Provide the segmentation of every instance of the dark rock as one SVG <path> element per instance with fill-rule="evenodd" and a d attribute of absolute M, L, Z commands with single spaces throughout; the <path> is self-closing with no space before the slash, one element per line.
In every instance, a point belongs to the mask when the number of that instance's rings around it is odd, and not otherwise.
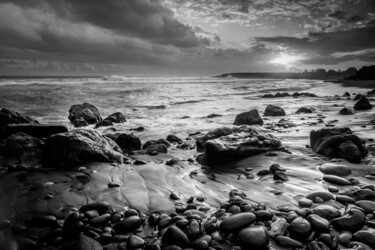
<path fill-rule="evenodd" d="M 332 220 L 333 219 L 341 216 L 341 214 L 339 210 L 335 208 L 328 205 L 320 205 L 316 207 L 315 207 L 312 212 L 317 215 L 328 220 Z"/>
<path fill-rule="evenodd" d="M 290 233 L 298 238 L 307 236 L 311 231 L 311 224 L 307 220 L 302 217 L 298 217 L 295 219 L 289 224 L 288 229 L 288 230 Z"/>
<path fill-rule="evenodd" d="M 280 246 L 290 248 L 300 248 L 304 245 L 302 243 L 289 237 L 285 236 L 277 236 L 275 240 L 276 240 L 276 243 Z"/>
<path fill-rule="evenodd" d="M 296 112 L 296 114 L 307 113 L 312 113 L 312 109 L 310 108 L 303 107 L 299 108 Z"/>
<path fill-rule="evenodd" d="M 333 235 L 331 236 L 330 234 L 326 233 L 322 233 L 318 235 L 317 239 L 318 241 L 323 243 L 331 249 L 337 249 L 338 245 L 338 239 L 337 237 Z"/>
<path fill-rule="evenodd" d="M 233 131 L 231 128 L 225 127 L 221 127 L 223 128 L 218 128 L 214 130 L 210 131 L 206 134 L 204 136 L 197 138 L 196 143 L 198 153 L 199 152 L 203 152 L 204 150 L 204 146 L 205 142 L 209 140 L 216 139 L 222 136 L 226 136 L 233 133 Z"/>
<path fill-rule="evenodd" d="M 270 150 L 276 150 L 280 149 L 282 145 L 279 139 L 270 134 L 264 134 L 249 126 L 242 126 L 233 128 L 231 135 L 231 137 L 222 136 L 218 138 L 205 141 L 204 146 L 204 158 L 208 166 L 234 161 L 247 157 L 266 152 Z M 197 145 L 202 143 L 203 139 L 201 138 L 197 140 Z"/>
<path fill-rule="evenodd" d="M 109 121 L 113 123 L 122 123 L 126 122 L 126 118 L 125 115 L 120 112 L 116 112 L 112 114 L 105 118 L 104 120 Z"/>
<path fill-rule="evenodd" d="M 85 121 L 84 118 L 80 117 L 81 118 L 78 118 L 72 121 L 73 126 L 76 127 L 84 127 L 90 125 L 90 124 Z"/>
<path fill-rule="evenodd" d="M 136 249 L 142 249 L 145 244 L 145 241 L 141 238 L 135 235 L 131 235 L 128 240 L 127 243 L 127 248 L 131 249 L 129 250 Z"/>
<path fill-rule="evenodd" d="M 136 230 L 140 227 L 142 223 L 140 217 L 136 216 L 131 216 L 126 218 L 125 218 L 114 225 L 113 229 L 114 229 L 117 234 L 122 234 L 132 232 Z"/>
<path fill-rule="evenodd" d="M 39 124 L 39 122 L 31 117 L 22 115 L 16 112 L 3 108 L 0 111 L 0 139 L 6 137 L 5 128 L 6 130 L 7 125 L 12 124 Z"/>
<path fill-rule="evenodd" d="M 369 246 L 361 242 L 356 241 L 352 241 L 348 243 L 348 247 L 350 247 L 350 249 L 363 250 L 372 250 L 374 249 Z"/>
<path fill-rule="evenodd" d="M 211 114 L 210 114 L 206 117 L 209 118 L 221 117 L 223 115 L 213 113 Z"/>
<path fill-rule="evenodd" d="M 43 165 L 47 167 L 62 168 L 64 169 L 78 166 L 90 162 L 115 162 L 122 163 L 123 157 L 121 149 L 111 140 L 101 136 L 99 133 L 93 130 L 77 129 L 66 133 L 62 133 L 54 135 L 48 138 L 43 148 Z"/>
<path fill-rule="evenodd" d="M 39 139 L 26 134 L 21 132 L 19 133 L 13 134 L 5 139 L 4 142 L 5 149 L 4 151 L 5 155 L 4 156 L 8 158 L 14 158 L 17 162 L 20 161 L 25 164 L 31 164 L 31 165 L 40 163 L 41 158 L 42 154 L 42 150 L 43 142 Z"/>
<path fill-rule="evenodd" d="M 310 132 L 310 145 L 313 150 L 317 153 L 325 156 L 336 157 L 340 156 L 347 160 L 356 161 L 363 156 L 364 156 L 368 153 L 362 144 L 362 142 L 356 135 L 352 134 L 352 131 L 348 128 L 325 128 L 319 130 Z M 344 142 L 352 142 L 353 143 L 346 143 Z M 346 144 L 341 146 L 344 143 Z"/>
<path fill-rule="evenodd" d="M 264 115 L 265 116 L 284 116 L 286 115 L 284 109 L 281 108 L 281 107 L 273 105 L 268 105 L 265 110 Z"/>
<path fill-rule="evenodd" d="M 375 202 L 373 201 L 366 200 L 363 200 L 355 202 L 355 205 L 361 208 L 366 212 L 364 213 L 373 213 L 375 210 Z"/>
<path fill-rule="evenodd" d="M 254 109 L 248 112 L 244 112 L 237 115 L 233 124 L 234 125 L 261 125 L 261 126 L 263 125 L 263 121 L 259 114 L 258 110 Z"/>
<path fill-rule="evenodd" d="M 100 243 L 93 239 L 89 237 L 82 235 L 81 235 L 71 248 L 67 248 L 67 250 L 69 249 L 72 250 L 102 250 L 103 248 L 100 244 Z"/>
<path fill-rule="evenodd" d="M 339 111 L 339 114 L 344 115 L 353 115 L 354 113 L 352 109 L 345 107 L 343 108 Z"/>
<path fill-rule="evenodd" d="M 175 226 L 170 226 L 166 231 L 162 237 L 162 241 L 163 245 L 170 246 L 174 246 L 172 245 L 178 246 L 182 248 L 187 248 L 189 245 L 189 240 L 188 238 L 182 230 Z"/>
<path fill-rule="evenodd" d="M 276 171 L 274 174 L 273 179 L 274 177 L 274 180 L 288 181 L 289 179 L 288 177 L 284 172 L 280 171 Z"/>
<path fill-rule="evenodd" d="M 311 207 L 313 203 L 313 201 L 309 199 L 305 198 L 303 198 L 299 200 L 298 203 L 300 207 Z"/>
<path fill-rule="evenodd" d="M 11 124 L 7 125 L 6 130 L 6 134 L 9 135 L 17 133 L 24 133 L 29 135 L 33 137 L 42 138 L 46 138 L 54 134 L 68 132 L 67 126 L 61 125 L 39 124 L 30 123 L 28 124 Z"/>
<path fill-rule="evenodd" d="M 355 104 L 353 108 L 356 110 L 365 110 L 372 109 L 372 105 L 371 104 L 367 98 L 363 96 L 363 97 L 360 98 Z"/>
<path fill-rule="evenodd" d="M 270 229 L 269 233 L 272 238 L 274 238 L 278 236 L 282 236 L 284 235 L 288 225 L 286 219 L 285 219 L 282 217 L 275 217 L 270 227 Z"/>
<path fill-rule="evenodd" d="M 111 217 L 112 216 L 108 213 L 106 214 L 104 214 L 96 217 L 92 219 L 91 218 L 90 224 L 91 226 L 98 227 L 104 226 L 110 221 Z"/>
<path fill-rule="evenodd" d="M 168 149 L 171 145 L 167 140 L 163 139 L 159 139 L 157 140 L 150 140 L 145 143 L 144 144 L 142 147 L 142 149 L 146 149 L 148 147 L 152 145 L 162 144 L 166 146 Z"/>
<path fill-rule="evenodd" d="M 342 177 L 341 177 L 334 175 L 325 175 L 324 177 L 323 175 L 323 180 L 330 183 L 338 185 L 351 185 L 352 183 L 348 180 Z"/>
<path fill-rule="evenodd" d="M 124 133 L 119 134 L 117 133 L 118 134 L 113 134 L 105 135 L 115 141 L 120 147 L 124 152 L 128 152 L 133 151 L 140 150 L 142 144 L 140 139 L 136 136 L 132 134 L 128 134 Z"/>
<path fill-rule="evenodd" d="M 333 219 L 331 222 L 333 227 L 340 231 L 346 230 L 351 232 L 355 232 L 359 230 L 365 225 L 366 217 L 364 213 L 356 209 L 353 209 L 349 211 L 349 213 L 341 217 Z"/>
<path fill-rule="evenodd" d="M 275 97 L 286 97 L 290 96 L 290 94 L 286 92 L 280 93 L 281 92 L 277 92 L 275 95 Z"/>
<path fill-rule="evenodd" d="M 350 97 L 350 93 L 348 92 L 346 92 L 342 95 L 345 97 Z"/>
<path fill-rule="evenodd" d="M 313 241 L 308 243 L 307 248 L 309 250 L 329 250 L 331 249 L 322 242 L 318 241 Z"/>
<path fill-rule="evenodd" d="M 355 200 L 351 197 L 344 195 L 336 195 L 336 201 L 337 201 L 343 204 L 354 204 L 355 202 Z"/>
<path fill-rule="evenodd" d="M 87 123 L 88 124 L 95 124 L 102 120 L 102 118 L 98 110 L 94 105 L 88 103 L 84 103 L 82 104 L 76 104 L 71 106 L 69 110 L 69 114 L 68 118 L 75 127 L 79 127 L 79 125 L 84 124 L 83 121 Z M 75 120 L 79 120 L 81 122 L 77 123 L 76 124 Z"/>
<path fill-rule="evenodd" d="M 163 144 L 152 144 L 154 145 L 150 145 L 144 149 L 145 153 L 150 154 L 150 155 L 154 153 L 154 152 L 161 153 L 168 153 L 168 151 L 167 147 Z"/>
<path fill-rule="evenodd" d="M 323 218 L 316 214 L 312 214 L 307 217 L 307 218 L 310 223 L 315 230 L 320 231 L 328 231 L 329 229 L 330 222 L 327 220 Z"/>
<path fill-rule="evenodd" d="M 80 209 L 80 212 L 83 213 L 88 212 L 86 211 L 96 210 L 100 215 L 112 212 L 112 209 L 110 204 L 106 202 L 98 202 L 94 203 L 91 203 L 83 205 Z"/>
<path fill-rule="evenodd" d="M 368 189 L 359 189 L 361 190 L 356 190 L 350 193 L 350 196 L 354 198 L 354 199 L 358 201 L 359 200 L 374 200 L 375 198 L 375 191 Z"/>
<path fill-rule="evenodd" d="M 241 247 L 241 249 L 254 249 L 261 250 L 268 249 L 268 246 L 270 242 L 270 238 L 266 228 L 263 226 L 252 226 L 242 229 L 238 234 L 238 236 Z"/>
<path fill-rule="evenodd" d="M 353 100 L 356 101 L 362 98 L 363 97 L 365 97 L 361 94 L 357 94 L 354 98 Z"/>
<path fill-rule="evenodd" d="M 319 170 L 324 173 L 330 175 L 342 176 L 346 176 L 351 174 L 351 170 L 348 166 L 344 165 L 340 165 L 332 163 L 325 163 L 319 167 Z"/>
<path fill-rule="evenodd" d="M 183 142 L 182 139 L 181 139 L 178 137 L 174 135 L 168 135 L 166 139 L 168 142 L 173 143 L 181 144 Z"/>
<path fill-rule="evenodd" d="M 280 164 L 275 163 L 271 165 L 269 169 L 272 173 L 275 173 L 277 171 L 285 172 L 287 170 L 279 165 Z"/>
<path fill-rule="evenodd" d="M 342 143 L 341 143 L 338 149 L 338 157 L 346 159 L 350 162 L 357 163 L 361 163 L 362 157 L 362 155 L 356 144 L 355 144 L 351 141 L 347 141 Z"/>
<path fill-rule="evenodd" d="M 220 226 L 220 230 L 225 233 L 237 232 L 242 229 L 249 226 L 250 225 L 255 222 L 256 218 L 256 217 L 253 213 L 247 212 L 245 213 L 241 213 L 230 216 L 226 218 L 221 222 Z"/>
<path fill-rule="evenodd" d="M 274 215 L 274 214 L 267 210 L 258 210 L 253 213 L 256 215 L 257 219 L 257 221 L 265 221 L 272 220 L 272 219 Z"/>
<path fill-rule="evenodd" d="M 103 127 L 108 126 L 113 126 L 113 122 L 109 120 L 101 120 L 103 121 L 98 121 L 100 122 L 96 123 L 95 128 Z"/>
<path fill-rule="evenodd" d="M 306 198 L 311 199 L 309 200 L 315 201 L 315 199 L 319 197 L 320 198 L 324 201 L 328 201 L 329 200 L 334 199 L 334 196 L 331 194 L 327 192 L 321 192 L 317 191 L 319 192 L 315 192 L 307 195 Z"/>
<path fill-rule="evenodd" d="M 356 242 L 357 241 L 361 242 L 373 248 L 375 248 L 375 230 L 373 229 L 368 229 L 366 230 L 361 230 L 353 234 L 353 238 Z"/>

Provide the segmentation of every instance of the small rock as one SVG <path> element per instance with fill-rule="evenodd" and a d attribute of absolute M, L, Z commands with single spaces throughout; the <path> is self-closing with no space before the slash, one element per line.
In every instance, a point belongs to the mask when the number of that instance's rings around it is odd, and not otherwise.
<path fill-rule="evenodd" d="M 175 245 L 180 247 L 183 248 L 187 248 L 189 245 L 189 239 L 181 229 L 175 226 L 170 226 L 166 231 L 162 237 L 162 242 L 164 245 L 171 246 Z"/>
<path fill-rule="evenodd" d="M 241 249 L 255 249 L 259 250 L 268 249 L 268 247 L 270 240 L 269 235 L 266 228 L 263 226 L 252 226 L 242 229 L 238 234 L 238 236 L 241 247 Z"/>
<path fill-rule="evenodd" d="M 300 199 L 298 202 L 299 206 L 303 207 L 307 207 L 307 208 L 312 206 L 313 203 L 310 199 L 304 198 Z"/>
<path fill-rule="evenodd" d="M 277 236 L 275 240 L 276 240 L 276 243 L 280 246 L 290 248 L 300 248 L 304 245 L 302 243 L 289 237 L 285 236 Z"/>
<path fill-rule="evenodd" d="M 245 227 L 247 227 L 252 224 L 256 220 L 256 216 L 252 213 L 248 212 L 244 213 L 241 213 L 230 216 L 226 218 L 221 222 L 220 226 L 220 230 L 225 233 L 229 233 L 238 231 Z"/>

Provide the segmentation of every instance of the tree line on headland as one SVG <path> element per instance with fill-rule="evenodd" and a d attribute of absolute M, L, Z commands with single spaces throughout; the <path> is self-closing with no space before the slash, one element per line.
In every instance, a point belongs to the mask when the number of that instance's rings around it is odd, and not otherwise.
<path fill-rule="evenodd" d="M 230 77 L 241 78 L 258 78 L 264 79 L 268 78 L 275 79 L 285 78 L 292 79 L 310 79 L 333 80 L 337 80 L 341 79 L 348 80 L 375 80 L 375 65 L 370 66 L 365 66 L 358 70 L 354 67 L 351 67 L 344 71 L 338 70 L 339 71 L 322 69 L 320 68 L 315 70 L 300 72 L 299 73 L 293 72 L 273 72 L 251 73 L 227 73 L 216 76 L 222 78 Z"/>

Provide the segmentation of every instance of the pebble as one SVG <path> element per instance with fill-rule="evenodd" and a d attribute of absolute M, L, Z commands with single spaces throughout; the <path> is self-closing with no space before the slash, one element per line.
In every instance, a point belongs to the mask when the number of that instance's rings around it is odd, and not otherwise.
<path fill-rule="evenodd" d="M 341 232 L 339 236 L 339 240 L 340 244 L 345 245 L 346 245 L 351 241 L 352 237 L 352 233 L 348 231 L 344 231 L 342 232 Z"/>
<path fill-rule="evenodd" d="M 111 217 L 111 215 L 109 214 L 104 214 L 102 215 L 101 215 L 91 219 L 90 224 L 91 226 L 100 227 L 105 225 L 110 221 Z"/>
<path fill-rule="evenodd" d="M 307 208 L 312 206 L 313 202 L 311 200 L 306 198 L 303 198 L 299 200 L 298 203 L 300 207 L 307 207 Z"/>
<path fill-rule="evenodd" d="M 270 240 L 269 235 L 266 228 L 263 226 L 250 226 L 252 227 L 247 227 L 241 230 L 238 234 L 239 241 L 241 246 L 241 249 L 255 249 L 259 250 L 268 249 L 268 244 L 269 246 Z"/>
<path fill-rule="evenodd" d="M 169 246 L 173 246 L 174 245 L 182 248 L 186 248 L 188 247 L 190 243 L 188 238 L 183 231 L 179 228 L 175 226 L 170 226 L 166 231 L 162 237 L 162 243 L 165 245 Z"/>
<path fill-rule="evenodd" d="M 331 222 L 332 226 L 338 230 L 346 230 L 352 232 L 354 232 L 362 228 L 365 224 L 366 218 L 364 213 L 356 209 L 352 209 L 349 213 L 341 217 L 333 219 Z"/>
<path fill-rule="evenodd" d="M 131 235 L 128 240 L 127 243 L 127 248 L 132 249 L 144 248 L 142 247 L 145 245 L 145 241 L 141 238 L 135 235 Z"/>
<path fill-rule="evenodd" d="M 344 195 L 336 195 L 336 201 L 337 201 L 343 204 L 353 204 L 355 203 L 355 199 L 354 199 L 351 197 Z"/>
<path fill-rule="evenodd" d="M 356 242 L 357 241 L 361 242 L 373 248 L 375 248 L 375 230 L 373 229 L 368 229 L 366 230 L 361 230 L 353 234 L 353 238 Z"/>
<path fill-rule="evenodd" d="M 298 236 L 305 236 L 309 234 L 311 230 L 311 224 L 307 220 L 302 217 L 298 217 L 292 221 L 288 227 L 288 231 L 292 234 Z"/>
<path fill-rule="evenodd" d="M 109 189 L 110 188 L 120 187 L 121 185 L 119 183 L 113 182 L 109 182 L 108 185 Z"/>
<path fill-rule="evenodd" d="M 335 186 L 328 186 L 328 190 L 331 192 L 334 192 L 335 193 L 339 191 L 339 190 L 340 189 Z"/>
<path fill-rule="evenodd" d="M 361 208 L 367 213 L 373 213 L 375 210 L 375 202 L 373 201 L 365 200 L 362 200 L 355 202 L 355 205 Z"/>
<path fill-rule="evenodd" d="M 179 200 L 180 199 L 178 195 L 176 193 L 172 192 L 171 192 L 169 197 L 173 200 Z"/>
<path fill-rule="evenodd" d="M 287 223 L 286 219 L 282 217 L 275 217 L 275 218 L 270 227 L 269 233 L 272 238 L 276 238 L 275 237 L 284 235 L 285 232 L 288 224 Z"/>
<path fill-rule="evenodd" d="M 351 174 L 351 170 L 348 166 L 344 165 L 340 165 L 332 163 L 325 163 L 319 167 L 319 170 L 325 174 L 329 175 L 342 176 L 346 176 Z"/>
<path fill-rule="evenodd" d="M 338 185 L 352 185 L 352 183 L 348 180 L 342 177 L 341 177 L 334 175 L 325 175 L 324 177 L 323 175 L 323 180 L 330 183 Z"/>
<path fill-rule="evenodd" d="M 319 216 L 328 220 L 332 220 L 333 219 L 341 216 L 341 214 L 339 210 L 330 206 L 326 205 L 320 205 L 316 207 L 315 207 L 312 212 L 315 214 L 319 215 Z"/>
<path fill-rule="evenodd" d="M 308 216 L 307 219 L 309 221 L 313 228 L 317 230 L 318 231 L 328 231 L 329 229 L 330 222 L 327 220 L 323 218 L 318 215 L 314 214 L 312 214 Z"/>
<path fill-rule="evenodd" d="M 292 248 L 300 248 L 304 245 L 302 243 L 289 237 L 285 236 L 277 236 L 276 239 L 275 238 L 277 244 L 283 247 Z"/>
<path fill-rule="evenodd" d="M 114 229 L 116 233 L 125 233 L 132 232 L 139 228 L 141 225 L 141 219 L 137 216 L 132 216 L 130 217 L 124 218 L 124 219 L 116 223 L 113 228 Z"/>
<path fill-rule="evenodd" d="M 288 177 L 284 172 L 280 171 L 276 171 L 274 174 L 274 180 L 288 181 L 289 179 Z"/>
<path fill-rule="evenodd" d="M 280 164 L 275 163 L 273 164 L 269 167 L 270 172 L 275 173 L 277 171 L 285 172 L 287 170 L 279 165 Z"/>
<path fill-rule="evenodd" d="M 335 198 L 334 197 L 332 194 L 331 194 L 327 192 L 316 192 L 309 194 L 305 197 L 313 201 L 318 197 L 322 199 L 323 201 L 327 201 Z"/>
<path fill-rule="evenodd" d="M 229 233 L 238 231 L 245 227 L 247 227 L 251 225 L 251 224 L 255 222 L 256 218 L 255 214 L 248 212 L 244 213 L 241 213 L 230 216 L 226 218 L 221 222 L 220 226 L 220 230 L 225 233 Z"/>

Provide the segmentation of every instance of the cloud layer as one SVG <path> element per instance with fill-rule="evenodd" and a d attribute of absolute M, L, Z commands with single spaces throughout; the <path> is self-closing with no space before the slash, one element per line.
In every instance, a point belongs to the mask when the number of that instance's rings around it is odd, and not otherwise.
<path fill-rule="evenodd" d="M 373 36 L 375 29 L 375 3 L 363 0 L 326 1 L 314 0 L 310 1 L 260 0 L 110 0 L 0 0 L 0 74 L 129 74 L 208 75 L 231 71 L 279 71 L 285 68 L 269 63 L 280 53 L 290 53 L 302 55 L 299 68 L 320 65 L 333 65 L 356 60 L 358 65 L 373 62 L 375 57 L 375 40 Z"/>

